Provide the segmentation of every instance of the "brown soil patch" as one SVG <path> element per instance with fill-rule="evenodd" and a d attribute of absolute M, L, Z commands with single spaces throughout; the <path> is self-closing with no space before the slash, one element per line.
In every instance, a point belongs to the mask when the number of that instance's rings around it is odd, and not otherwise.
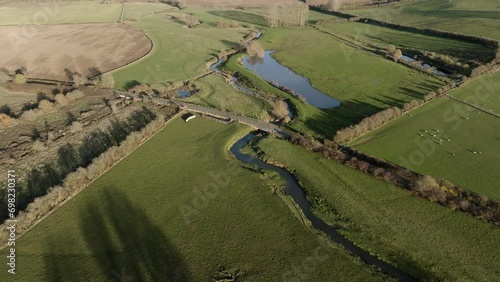
<path fill-rule="evenodd" d="M 92 76 L 118 68 L 134 61 L 146 55 L 151 49 L 151 42 L 145 34 L 124 24 L 79 24 L 75 25 L 55 25 L 28 27 L 0 27 L 0 68 L 6 68 L 10 73 L 18 69 L 25 69 L 29 78 L 51 79 L 69 82 L 71 74 L 75 72 L 87 77 Z"/>

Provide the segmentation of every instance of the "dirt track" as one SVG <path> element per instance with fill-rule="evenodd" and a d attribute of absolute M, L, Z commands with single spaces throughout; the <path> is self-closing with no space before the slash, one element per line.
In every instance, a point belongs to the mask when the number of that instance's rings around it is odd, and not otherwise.
<path fill-rule="evenodd" d="M 0 27 L 0 68 L 5 68 L 11 72 L 22 68 L 26 69 L 28 77 L 60 80 L 65 81 L 70 80 L 71 72 L 76 72 L 86 76 L 93 76 L 101 72 L 109 71 L 134 61 L 146 55 L 151 50 L 151 43 L 145 34 L 124 24 L 79 24 L 77 25 L 55 25 L 28 27 Z"/>

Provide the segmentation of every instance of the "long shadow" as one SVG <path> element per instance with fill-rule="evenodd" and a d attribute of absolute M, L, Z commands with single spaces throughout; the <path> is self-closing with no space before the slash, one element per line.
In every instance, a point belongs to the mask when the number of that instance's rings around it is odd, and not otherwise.
<path fill-rule="evenodd" d="M 316 133 L 321 135 L 327 138 L 331 138 L 336 131 L 340 129 L 359 122 L 366 117 L 383 110 L 383 108 L 364 102 L 357 100 L 350 100 L 348 101 L 343 101 L 340 107 L 329 109 L 322 109 L 320 113 L 307 119 L 304 123 L 305 125 Z"/>
<path fill-rule="evenodd" d="M 266 22 L 264 17 L 263 16 L 252 13 L 242 11 L 232 10 L 225 10 L 221 11 L 209 11 L 208 13 L 216 16 L 232 20 L 235 20 L 240 22 L 244 22 L 256 25 L 266 25 Z"/>
<path fill-rule="evenodd" d="M 145 212 L 139 209 L 119 190 L 113 187 L 106 187 L 101 194 L 98 202 L 89 202 L 80 211 L 79 228 L 88 250 L 76 249 L 74 242 L 70 242 L 67 237 L 51 238 L 47 244 L 47 251 L 44 258 L 46 273 L 46 280 L 51 281 L 89 281 L 95 277 L 90 269 L 83 268 L 92 260 L 92 264 L 99 267 L 102 280 L 107 281 L 186 281 L 190 278 L 184 261 L 164 233 L 149 217 Z"/>

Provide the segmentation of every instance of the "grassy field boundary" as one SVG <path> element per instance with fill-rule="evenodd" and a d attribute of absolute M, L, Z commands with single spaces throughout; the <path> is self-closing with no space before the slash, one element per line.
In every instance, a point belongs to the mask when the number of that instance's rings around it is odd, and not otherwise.
<path fill-rule="evenodd" d="M 117 161 L 111 166 L 101 173 L 87 184 L 80 188 L 73 194 L 69 197 L 60 203 L 45 215 L 39 219 L 34 222 L 29 228 L 17 234 L 17 238 L 21 237 L 32 229 L 63 206 L 72 199 L 100 178 L 119 164 L 131 154 L 146 143 L 160 132 L 171 122 L 176 119 L 186 111 L 184 110 L 180 111 L 167 121 L 153 134 L 145 139 L 137 146 Z M 5 236 L 9 235 L 2 231 L 0 234 L 0 250 L 1 250 L 7 247 Z M 42 196 L 43 197 L 49 196 L 49 194 Z M 158 117 L 157 119 L 162 119 L 162 117 Z M 3 223 L 1 226 L 5 225 L 7 223 Z M 4 230 L 5 228 L 1 229 Z"/>
<path fill-rule="evenodd" d="M 325 30 L 316 25 L 312 25 L 310 26 L 322 32 L 331 36 L 349 46 L 356 49 L 361 50 L 371 55 L 384 59 L 388 60 L 393 61 L 392 59 L 388 57 L 378 53 L 363 46 L 348 39 L 342 37 L 331 32 Z M 427 71 L 417 66 L 398 59 L 397 63 L 405 66 L 424 74 L 440 80 L 444 82 L 449 81 L 441 76 L 436 74 L 432 72 Z"/>

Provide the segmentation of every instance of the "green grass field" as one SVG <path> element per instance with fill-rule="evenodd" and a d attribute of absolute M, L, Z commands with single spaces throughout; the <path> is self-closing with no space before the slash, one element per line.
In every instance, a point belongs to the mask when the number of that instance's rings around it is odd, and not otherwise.
<path fill-rule="evenodd" d="M 340 224 L 344 228 L 340 231 L 357 245 L 386 260 L 425 281 L 496 281 L 500 274 L 500 263 L 498 259 L 500 234 L 499 229 L 463 213 L 450 210 L 437 204 L 415 197 L 406 191 L 322 157 L 304 150 L 287 142 L 268 137 L 257 144 L 264 152 L 266 156 L 285 164 L 295 175 L 305 189 L 309 199 L 314 205 L 314 212 L 330 222 Z M 384 148 L 394 148 L 390 143 Z"/>
<path fill-rule="evenodd" d="M 138 20 L 145 17 L 152 16 L 154 13 L 167 12 L 174 10 L 175 8 L 171 6 L 164 3 L 140 3 L 142 2 L 137 3 L 131 2 L 133 3 L 125 3 L 125 7 L 124 12 L 122 18 L 125 21 L 130 20 L 135 21 L 133 20 Z"/>
<path fill-rule="evenodd" d="M 100 0 L 93 0 L 91 1 L 58 2 L 36 3 L 37 4 L 24 2 L 18 3 L 12 3 L 0 6 L 0 25 L 31 25 L 79 23 L 114 22 L 118 22 L 122 7 L 122 3 L 102 4 Z"/>
<path fill-rule="evenodd" d="M 353 10 L 348 12 L 354 14 L 377 19 L 408 25 L 441 29 L 442 30 L 491 38 L 500 40 L 500 20 L 500 6 L 497 1 L 487 0 L 477 0 L 473 1 L 467 0 L 442 1 L 430 0 L 423 0 L 414 2 L 398 4 L 375 9 Z"/>
<path fill-rule="evenodd" d="M 227 49 L 237 45 L 244 37 L 250 33 L 247 29 L 243 28 L 226 29 L 206 28 L 183 28 L 181 24 L 177 23 L 172 20 L 167 18 L 168 14 L 158 13 L 141 19 L 132 25 L 144 31 L 154 41 L 154 48 L 151 54 L 138 62 L 114 72 L 114 76 L 117 87 L 124 88 L 127 83 L 135 80 L 144 83 L 152 84 L 161 82 L 191 79 L 207 72 L 205 65 L 208 60 L 222 49 Z"/>
<path fill-rule="evenodd" d="M 484 75 L 479 78 L 472 81 L 467 87 L 458 89 L 450 93 L 451 95 L 474 105 L 482 108 L 488 111 L 491 110 L 493 113 L 500 114 L 500 74 L 490 74 L 488 75 Z"/>
<path fill-rule="evenodd" d="M 242 93 L 233 88 L 225 82 L 223 78 L 215 75 L 209 75 L 196 81 L 196 87 L 200 89 L 200 91 L 194 95 L 182 100 L 188 102 L 189 102 L 203 106 L 211 107 L 224 110 L 228 112 L 257 119 L 262 118 L 262 112 L 272 111 L 272 106 L 267 102 L 259 98 Z"/>
<path fill-rule="evenodd" d="M 301 131 L 309 131 L 322 136 L 331 137 L 336 130 L 358 122 L 365 117 L 390 106 L 400 106 L 413 99 L 422 97 L 430 91 L 440 86 L 442 82 L 429 76 L 395 63 L 366 53 L 348 46 L 323 33 L 312 28 L 298 28 L 294 29 L 268 29 L 260 41 L 266 50 L 278 50 L 272 55 L 275 59 L 295 72 L 309 79 L 314 87 L 326 94 L 340 100 L 343 104 L 337 109 L 321 109 L 297 104 L 300 112 L 298 120 L 291 126 Z M 230 61 L 226 68 L 243 73 L 255 81 L 255 77 L 234 61 Z M 259 80 L 257 87 L 261 88 L 263 81 Z"/>
<path fill-rule="evenodd" d="M 465 189 L 479 193 L 497 201 L 500 201 L 500 191 L 497 186 L 500 180 L 498 172 L 500 153 L 500 119 L 449 98 L 441 98 L 411 112 L 412 116 L 406 115 L 387 125 L 354 141 L 356 148 L 362 151 L 388 160 L 422 173 L 444 178 Z M 460 91 L 474 90 L 474 83 Z M 444 140 L 440 146 L 439 139 Z"/>
<path fill-rule="evenodd" d="M 477 60 L 487 62 L 494 56 L 494 50 L 480 45 L 446 38 L 415 33 L 379 26 L 354 22 L 348 22 L 350 23 L 319 25 L 320 28 L 339 35 L 343 37 L 352 36 L 363 41 L 372 42 L 380 45 L 386 47 L 390 45 L 394 45 L 398 48 L 413 50 L 424 50 L 453 56 L 458 58 L 464 63 L 468 60 Z"/>
<path fill-rule="evenodd" d="M 338 279 L 354 281 L 380 281 L 388 279 L 368 267 L 337 245 L 328 243 L 303 225 L 281 198 L 276 196 L 254 170 L 241 167 L 241 163 L 230 156 L 228 149 L 232 141 L 249 131 L 248 127 L 236 124 L 226 126 L 201 118 L 197 118 L 187 123 L 177 118 L 157 135 L 35 227 L 17 240 L 17 274 L 10 277 L 6 270 L 0 272 L 0 281 L 125 281 L 199 281 L 212 281 L 215 271 L 222 268 L 232 272 L 238 269 L 243 273 L 237 280 L 254 281 L 290 280 L 300 277 L 309 281 L 332 281 Z M 5 258 L 7 250 L 1 250 L 0 255 Z"/>

